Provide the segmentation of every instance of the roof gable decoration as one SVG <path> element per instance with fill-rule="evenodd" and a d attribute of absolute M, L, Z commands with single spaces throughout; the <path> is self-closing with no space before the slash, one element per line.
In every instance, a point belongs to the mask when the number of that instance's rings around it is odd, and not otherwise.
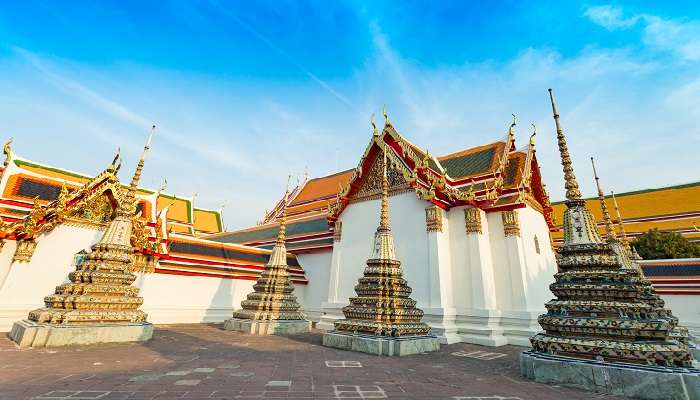
<path fill-rule="evenodd" d="M 118 215 L 124 215 L 136 220 L 137 204 L 136 189 L 153 134 L 152 130 L 129 187 L 122 186 L 118 178 L 117 174 L 121 166 L 121 157 L 119 148 L 112 161 L 104 171 L 80 187 L 70 191 L 64 181 L 59 194 L 57 198 L 44 205 L 40 204 L 38 198 L 34 198 L 34 203 L 26 218 L 10 224 L 3 222 L 0 227 L 0 240 L 13 239 L 18 241 L 14 261 L 29 261 L 36 247 L 36 238 L 42 234 L 49 232 L 62 223 L 86 224 L 103 228 Z M 12 154 L 5 145 L 5 151 L 10 158 Z"/>
<path fill-rule="evenodd" d="M 376 198 L 377 171 L 381 169 L 381 161 L 377 161 L 379 152 L 386 147 L 391 191 L 395 192 L 404 188 L 413 190 L 419 198 L 431 202 L 444 209 L 462 205 L 470 205 L 485 209 L 497 207 L 506 207 L 513 208 L 524 207 L 524 203 L 529 200 L 536 204 L 540 210 L 549 208 L 546 193 L 542 190 L 534 190 L 533 186 L 541 185 L 540 176 L 535 167 L 534 133 L 531 138 L 527 153 L 520 156 L 524 161 L 522 165 L 522 172 L 515 169 L 521 180 L 513 182 L 512 186 L 505 184 L 505 178 L 516 154 L 514 129 L 516 125 L 515 116 L 509 128 L 505 141 L 495 147 L 501 149 L 499 154 L 492 153 L 497 159 L 492 161 L 493 168 L 479 174 L 453 179 L 439 160 L 402 137 L 385 116 L 385 125 L 380 135 L 374 127 L 372 137 L 358 165 L 354 170 L 348 184 L 342 186 L 334 203 L 328 205 L 328 220 L 334 222 L 349 202 Z M 500 201 L 506 197 L 510 198 L 505 202 Z M 399 174 L 403 180 L 396 179 Z"/>

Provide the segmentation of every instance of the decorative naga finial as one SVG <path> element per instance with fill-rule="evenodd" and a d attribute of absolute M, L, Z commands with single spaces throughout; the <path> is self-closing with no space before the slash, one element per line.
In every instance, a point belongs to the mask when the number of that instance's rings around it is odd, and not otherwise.
<path fill-rule="evenodd" d="M 373 135 L 375 137 L 379 136 L 379 134 L 375 121 L 375 113 L 372 113 L 370 118 L 370 122 L 372 127 Z"/>
<path fill-rule="evenodd" d="M 156 125 L 152 125 L 149 135 L 136 169 L 131 181 L 130 186 L 130 190 L 133 194 L 136 191 L 141 175 L 145 162 L 146 157 L 149 151 Z"/>
<path fill-rule="evenodd" d="M 383 163 L 382 186 L 381 202 L 380 225 L 380 229 L 389 229 L 389 221 L 388 198 L 388 187 L 387 168 L 387 164 L 386 145 L 382 146 L 383 152 Z"/>
<path fill-rule="evenodd" d="M 535 137 L 537 133 L 537 128 L 535 124 L 533 122 L 531 125 L 533 129 L 533 133 L 531 135 L 529 139 L 529 143 L 531 147 L 534 147 L 535 145 Z"/>
<path fill-rule="evenodd" d="M 571 159 L 569 154 L 565 136 L 560 124 L 558 112 L 552 88 L 548 88 L 557 132 L 558 145 L 562 163 L 565 181 L 566 197 L 569 200 L 577 200 L 581 199 L 581 193 L 574 172 Z"/>
<path fill-rule="evenodd" d="M 611 193 L 618 223 L 618 226 L 621 237 L 621 242 L 629 249 L 629 241 L 627 237 L 623 222 L 617 201 L 613 190 Z"/>
<path fill-rule="evenodd" d="M 3 147 L 3 154 L 5 155 L 5 159 L 2 166 L 7 167 L 12 157 L 12 150 L 11 145 L 13 141 L 13 137 L 10 137 Z"/>
<path fill-rule="evenodd" d="M 390 126 L 391 124 L 387 113 L 386 106 L 385 104 L 383 107 L 383 114 L 385 122 L 385 126 Z"/>
<path fill-rule="evenodd" d="M 615 233 L 612 226 L 611 220 L 606 203 L 604 193 L 601 188 L 598 175 L 595 166 L 594 159 L 595 158 L 591 157 L 591 162 L 592 166 L 600 203 L 606 232 L 606 239 L 610 241 L 616 239 Z"/>
<path fill-rule="evenodd" d="M 512 135 L 514 129 L 517 124 L 517 118 L 516 114 L 512 113 L 512 122 L 509 129 L 509 135 Z"/>

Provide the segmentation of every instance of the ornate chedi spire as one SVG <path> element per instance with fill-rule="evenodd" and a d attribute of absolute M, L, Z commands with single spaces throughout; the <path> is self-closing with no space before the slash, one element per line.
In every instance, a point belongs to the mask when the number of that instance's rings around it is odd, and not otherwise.
<path fill-rule="evenodd" d="M 241 302 L 242 310 L 233 312 L 233 318 L 227 321 L 225 328 L 263 334 L 297 333 L 308 330 L 309 324 L 301 310 L 296 297 L 293 293 L 294 289 L 288 270 L 286 246 L 286 227 L 289 181 L 285 193 L 280 220 L 278 236 L 268 262 L 253 288 L 254 292 L 248 294 L 247 299 Z M 284 329 L 279 325 L 273 325 L 277 322 L 296 323 L 296 329 Z M 256 327 L 250 324 L 263 325 L 268 322 L 274 324 L 264 328 Z"/>
<path fill-rule="evenodd" d="M 625 230 L 624 225 L 614 191 L 610 191 L 613 202 L 614 209 L 616 214 L 618 229 L 620 235 L 619 240 L 628 251 L 630 248 L 629 240 Z"/>
<path fill-rule="evenodd" d="M 374 247 L 372 256 L 366 263 L 364 273 L 355 289 L 357 296 L 350 298 L 350 305 L 343 308 L 344 319 L 339 320 L 334 323 L 336 331 L 366 334 L 377 336 L 395 337 L 427 335 L 430 331 L 430 327 L 422 321 L 423 311 L 415 307 L 416 301 L 410 298 L 411 290 L 403 276 L 401 262 L 396 259 L 393 239 L 389 222 L 388 189 L 386 147 L 383 151 L 383 170 L 380 217 L 380 222 L 374 237 Z"/>
<path fill-rule="evenodd" d="M 110 193 L 116 205 L 115 216 L 98 242 L 91 247 L 91 251 L 69 276 L 70 282 L 61 285 L 56 288 L 55 294 L 44 297 L 46 307 L 29 312 L 29 320 L 40 324 L 61 325 L 86 325 L 84 326 L 144 323 L 148 315 L 139 309 L 144 299 L 138 296 L 139 288 L 131 286 L 137 277 L 132 273 L 134 261 L 134 249 L 131 242 L 133 217 L 136 208 L 134 196 L 152 137 L 152 130 L 129 188 L 119 190 L 120 193 Z M 116 173 L 119 157 L 118 153 L 110 166 Z M 147 336 L 142 335 L 131 340 L 148 340 L 151 334 L 149 329 Z"/>
<path fill-rule="evenodd" d="M 533 354 L 544 353 L 569 357 L 648 365 L 691 367 L 693 360 L 686 343 L 672 335 L 678 321 L 659 303 L 649 297 L 647 285 L 636 269 L 625 265 L 616 250 L 619 242 L 602 241 L 598 235 L 593 219 L 583 200 L 577 184 L 551 89 L 549 90 L 552 103 L 567 190 L 566 210 L 564 217 L 565 243 L 559 248 L 557 256 L 558 272 L 550 289 L 557 298 L 545 304 L 547 313 L 537 319 L 545 332 L 532 337 Z"/>
<path fill-rule="evenodd" d="M 597 189 L 598 197 L 600 204 L 605 228 L 606 232 L 606 239 L 609 241 L 617 240 L 612 224 L 610 216 L 605 199 L 604 193 L 601 188 L 600 184 L 600 180 L 596 170 L 595 165 L 594 159 L 595 158 L 591 157 L 591 162 Z"/>

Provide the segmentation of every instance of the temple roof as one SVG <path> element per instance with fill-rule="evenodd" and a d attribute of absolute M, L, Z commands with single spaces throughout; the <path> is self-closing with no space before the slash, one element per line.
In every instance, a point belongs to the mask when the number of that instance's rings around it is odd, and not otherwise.
<path fill-rule="evenodd" d="M 93 179 L 92 176 L 31 161 L 13 155 L 12 159 L 8 161 L 0 187 L 0 216 L 7 221 L 15 221 L 24 217 L 31 208 L 34 199 L 38 200 L 39 204 L 46 204 L 58 198 L 62 186 L 64 182 L 69 190 L 76 189 Z M 139 202 L 139 206 L 144 216 L 148 215 L 153 212 L 157 213 L 167 208 L 168 229 L 178 233 L 189 234 L 208 234 L 221 232 L 223 228 L 220 211 L 197 208 L 193 206 L 192 198 L 183 197 L 160 192 L 156 201 L 158 206 L 153 210 L 155 190 L 139 187 L 136 193 Z"/>
<path fill-rule="evenodd" d="M 627 236 L 632 239 L 652 229 L 656 228 L 662 231 L 678 233 L 690 240 L 696 242 L 700 242 L 700 201 L 700 181 L 686 184 L 619 193 L 615 193 Z M 560 244 L 562 240 L 562 231 L 561 226 L 563 214 L 566 207 L 563 201 L 552 203 L 554 220 L 556 225 L 552 233 L 552 237 L 555 244 Z M 600 205 L 597 197 L 585 198 L 587 207 L 591 211 L 596 221 L 601 221 L 598 225 L 598 229 L 601 234 L 605 232 Z M 613 202 L 609 194 L 605 197 L 609 207 Z M 613 213 L 613 223 L 617 224 L 618 220 Z"/>
<path fill-rule="evenodd" d="M 332 247 L 333 222 L 351 199 L 373 163 L 382 143 L 388 145 L 393 164 L 399 166 L 409 178 L 411 189 L 421 198 L 446 209 L 456 206 L 470 204 L 488 211 L 493 211 L 524 207 L 526 203 L 543 213 L 550 223 L 550 209 L 547 195 L 542 184 L 533 143 L 522 150 L 516 150 L 512 131 L 502 140 L 480 146 L 465 149 L 442 156 L 435 157 L 407 140 L 388 123 L 380 134 L 373 136 L 357 168 L 343 171 L 319 178 L 307 179 L 291 191 L 290 198 L 288 232 L 288 249 L 295 252 Z M 280 199 L 272 210 L 267 212 L 258 226 L 207 236 L 212 240 L 270 248 L 274 243 L 282 203 Z"/>
<path fill-rule="evenodd" d="M 120 182 L 117 176 L 120 163 L 118 155 L 104 171 L 94 177 L 36 163 L 19 158 L 12 153 L 8 143 L 5 147 L 6 159 L 0 170 L 0 213 L 3 223 L 0 232 L 0 239 L 19 240 L 33 240 L 62 223 L 84 225 L 103 230 L 109 221 L 114 207 L 120 204 L 133 204 L 134 198 L 125 196 L 130 188 Z M 222 232 L 221 214 L 217 211 L 193 207 L 193 198 L 186 198 L 138 187 L 136 191 L 136 213 L 131 209 L 133 227 L 130 240 L 139 253 L 159 260 L 153 272 L 157 273 L 251 280 L 256 280 L 270 257 L 269 250 L 203 239 L 202 235 Z M 299 284 L 307 283 L 304 272 L 294 255 L 288 255 L 288 261 L 292 281 Z M 143 157 L 135 175 L 139 175 L 143 164 Z M 105 199 L 109 202 L 122 202 L 118 204 L 107 204 L 99 202 Z"/>

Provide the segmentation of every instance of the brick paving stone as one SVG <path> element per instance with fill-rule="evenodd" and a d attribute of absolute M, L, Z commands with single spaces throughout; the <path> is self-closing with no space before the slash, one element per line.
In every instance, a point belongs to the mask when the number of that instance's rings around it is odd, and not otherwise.
<path fill-rule="evenodd" d="M 134 400 L 178 398 L 187 399 L 316 399 L 337 399 L 335 387 L 348 387 L 343 393 L 392 399 L 438 399 L 511 397 L 526 400 L 583 400 L 599 396 L 591 393 L 539 384 L 519 377 L 518 355 L 524 348 L 512 346 L 493 348 L 461 343 L 443 346 L 439 352 L 398 358 L 380 357 L 322 347 L 320 332 L 290 337 L 268 336 L 253 336 L 224 330 L 217 324 L 180 325 L 157 326 L 152 340 L 146 343 L 108 344 L 66 348 L 17 350 L 7 338 L 0 338 L 2 361 L 0 368 L 0 400 L 42 399 L 42 395 L 57 391 L 106 393 L 100 400 Z M 327 367 L 328 361 L 350 361 L 362 367 Z M 474 358 L 452 355 L 456 353 L 469 354 L 499 353 L 495 359 L 492 355 Z M 269 385 L 276 381 L 285 381 L 285 385 Z M 606 400 L 620 399 L 607 395 Z"/>

